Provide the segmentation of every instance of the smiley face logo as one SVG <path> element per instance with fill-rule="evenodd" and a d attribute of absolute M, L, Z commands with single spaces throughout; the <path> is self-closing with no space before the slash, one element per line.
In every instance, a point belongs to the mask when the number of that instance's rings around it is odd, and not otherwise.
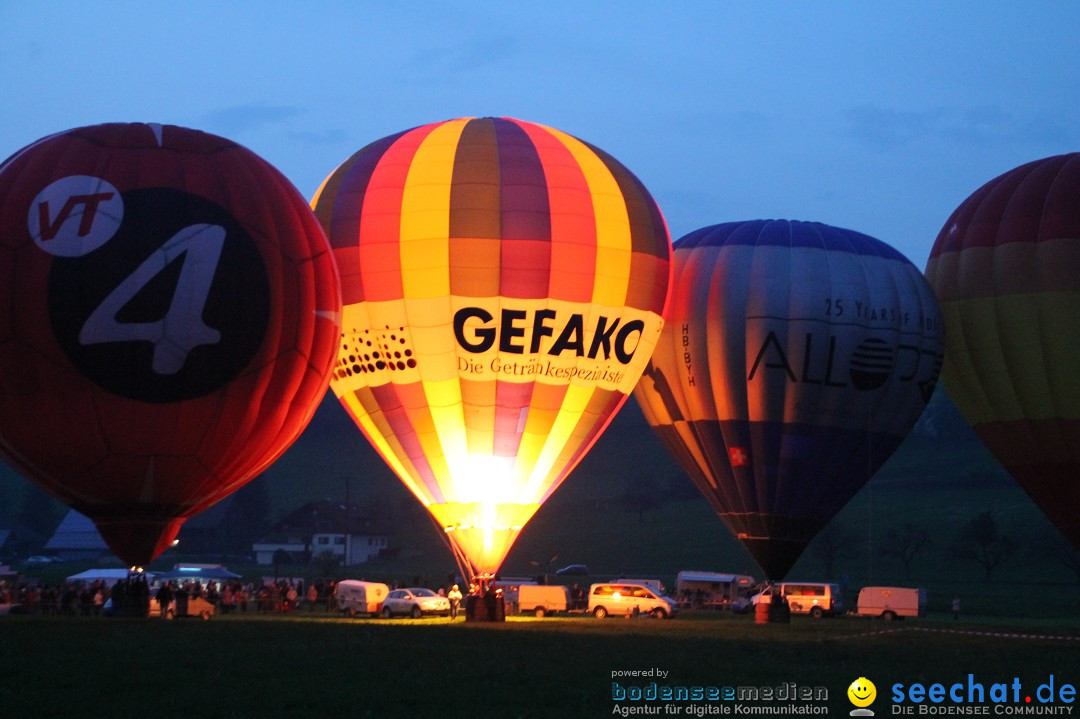
<path fill-rule="evenodd" d="M 876 698 L 876 687 L 871 681 L 864 677 L 860 677 L 849 686 L 847 692 L 848 697 L 852 704 L 857 707 L 864 708 L 873 703 Z"/>

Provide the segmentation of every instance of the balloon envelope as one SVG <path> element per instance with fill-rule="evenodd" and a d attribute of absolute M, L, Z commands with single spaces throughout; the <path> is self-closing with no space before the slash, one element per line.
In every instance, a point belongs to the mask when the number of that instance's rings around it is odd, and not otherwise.
<path fill-rule="evenodd" d="M 976 191 L 954 211 L 937 237 L 925 273 L 940 298 L 946 323 L 947 352 L 942 375 L 948 393 L 983 442 L 1076 548 L 1080 546 L 1080 364 L 1080 152 L 1033 161 L 999 176 Z"/>
<path fill-rule="evenodd" d="M 661 213 L 641 183 L 619 163 L 598 149 L 551 128 L 506 118 L 463 119 L 430 124 L 379 140 L 356 153 L 327 178 L 312 204 L 330 239 L 344 281 L 344 335 L 331 386 L 366 437 L 446 532 L 456 557 L 470 574 L 495 573 L 521 528 L 584 455 L 630 393 L 659 335 L 670 275 L 670 240 Z"/>
<path fill-rule="evenodd" d="M 861 487 L 902 441 L 928 402 L 940 368 L 942 345 L 939 311 L 930 288 L 916 268 L 888 245 L 864 234 L 816 223 L 778 220 L 728 223 L 693 231 L 675 243 L 672 302 L 661 340 L 634 394 L 649 422 L 731 531 L 742 540 L 770 578 L 782 579 L 810 540 Z"/>
<path fill-rule="evenodd" d="M 52 494 L 94 520 L 109 547 L 128 564 L 145 564 L 171 543 L 184 519 L 227 496 L 279 456 L 304 428 L 325 391 L 339 333 L 340 287 L 325 237 L 303 199 L 277 170 L 248 150 L 222 138 L 172 125 L 106 124 L 51 135 L 19 151 L 0 166 L 0 282 L 7 290 L 0 299 L 0 449 L 11 464 Z"/>

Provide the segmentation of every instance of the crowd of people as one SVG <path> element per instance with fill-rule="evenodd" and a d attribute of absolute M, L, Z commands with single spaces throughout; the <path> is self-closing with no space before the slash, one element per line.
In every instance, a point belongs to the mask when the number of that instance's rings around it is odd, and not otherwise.
<path fill-rule="evenodd" d="M 334 608 L 332 598 L 333 582 L 309 583 L 306 589 L 302 580 L 281 580 L 265 582 L 258 587 L 252 582 L 231 581 L 227 582 L 188 580 L 149 583 L 144 576 L 118 580 L 113 583 L 103 580 L 65 582 L 57 586 L 34 581 L 0 582 L 0 606 L 12 613 L 65 616 L 98 616 L 106 613 L 129 614 L 125 609 L 141 607 L 156 614 L 158 605 L 168 606 L 176 600 L 205 599 L 223 613 L 255 611 L 264 613 L 294 611 L 306 603 L 311 611 L 321 608 L 331 612 Z"/>
<path fill-rule="evenodd" d="M 296 578 L 265 579 L 259 584 L 237 580 L 223 581 L 174 580 L 149 582 L 144 575 L 111 582 L 105 580 L 75 581 L 52 585 L 36 581 L 0 582 L 0 611 L 23 614 L 66 616 L 99 616 L 107 613 L 123 615 L 146 613 L 158 616 L 160 606 L 174 606 L 174 602 L 201 598 L 215 606 L 215 610 L 223 614 L 252 612 L 266 614 L 278 612 L 285 613 L 299 611 L 337 613 L 336 581 L 331 579 L 308 581 Z M 394 587 L 413 586 L 395 582 Z M 447 591 L 444 587 L 439 593 L 446 595 Z"/>
<path fill-rule="evenodd" d="M 114 589 L 102 580 L 90 583 L 75 582 L 54 586 L 23 582 L 13 583 L 0 583 L 0 606 L 11 607 L 10 611 L 32 614 L 80 616 L 96 616 L 102 614 L 105 605 L 112 595 Z"/>

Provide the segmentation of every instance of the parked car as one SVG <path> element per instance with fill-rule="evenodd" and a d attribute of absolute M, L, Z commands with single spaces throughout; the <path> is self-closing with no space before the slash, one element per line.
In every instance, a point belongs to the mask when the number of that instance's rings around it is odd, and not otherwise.
<path fill-rule="evenodd" d="M 588 611 L 601 620 L 610 615 L 621 616 L 634 613 L 643 614 L 662 619 L 673 617 L 678 611 L 678 606 L 675 600 L 655 592 L 645 585 L 635 584 L 602 583 L 590 585 Z"/>
<path fill-rule="evenodd" d="M 653 578 L 652 579 L 630 578 L 620 578 L 611 581 L 612 583 L 625 584 L 640 584 L 648 587 L 653 590 L 656 594 L 663 595 L 667 595 L 667 590 L 661 580 Z"/>
<path fill-rule="evenodd" d="M 53 556 L 35 555 L 27 558 L 24 563 L 27 565 L 45 565 L 60 562 L 59 558 Z"/>
<path fill-rule="evenodd" d="M 170 620 L 179 617 L 197 617 L 206 621 L 210 620 L 216 613 L 217 606 L 203 597 L 199 596 L 171 600 L 167 606 L 165 618 Z M 155 597 L 150 597 L 148 607 L 148 617 L 161 618 L 161 604 Z M 104 616 L 112 616 L 116 615 L 112 597 L 104 601 L 103 612 Z"/>
<path fill-rule="evenodd" d="M 792 614 L 808 614 L 815 618 L 843 614 L 844 606 L 839 586 L 830 583 L 785 582 L 764 591 L 751 598 L 752 604 L 771 603 L 772 594 L 775 590 L 786 599 Z"/>
<path fill-rule="evenodd" d="M 166 618 L 171 619 L 179 617 L 196 617 L 208 621 L 216 614 L 216 605 L 203 597 L 199 596 L 173 599 L 168 605 L 166 612 Z M 160 617 L 161 609 L 160 604 L 156 598 L 152 598 L 150 605 L 150 617 Z"/>
<path fill-rule="evenodd" d="M 383 601 L 382 616 L 387 619 L 395 615 L 404 616 L 410 616 L 415 619 L 425 615 L 437 615 L 448 616 L 450 608 L 448 599 L 427 588 L 407 588 L 392 590 Z"/>
<path fill-rule="evenodd" d="M 559 569 L 556 571 L 556 575 L 585 576 L 590 574 L 588 567 L 582 564 L 572 564 Z"/>

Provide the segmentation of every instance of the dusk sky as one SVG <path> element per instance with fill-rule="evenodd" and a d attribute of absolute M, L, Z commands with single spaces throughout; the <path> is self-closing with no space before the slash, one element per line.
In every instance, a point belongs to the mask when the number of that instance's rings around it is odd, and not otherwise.
<path fill-rule="evenodd" d="M 510 116 L 554 126 L 607 150 L 641 178 L 663 209 L 674 239 L 706 224 L 760 218 L 814 220 L 858 230 L 893 244 L 922 269 L 936 235 L 953 209 L 982 183 L 1024 162 L 1080 149 L 1080 47 L 1076 42 L 1080 3 L 882 2 L 544 2 L 371 3 L 351 2 L 100 2 L 0 0 L 0 83 L 5 101 L 0 116 L 0 156 L 7 156 L 42 136 L 79 126 L 116 121 L 175 123 L 225 136 L 257 152 L 278 167 L 308 200 L 335 166 L 371 140 L 428 122 L 464 116 Z"/>

